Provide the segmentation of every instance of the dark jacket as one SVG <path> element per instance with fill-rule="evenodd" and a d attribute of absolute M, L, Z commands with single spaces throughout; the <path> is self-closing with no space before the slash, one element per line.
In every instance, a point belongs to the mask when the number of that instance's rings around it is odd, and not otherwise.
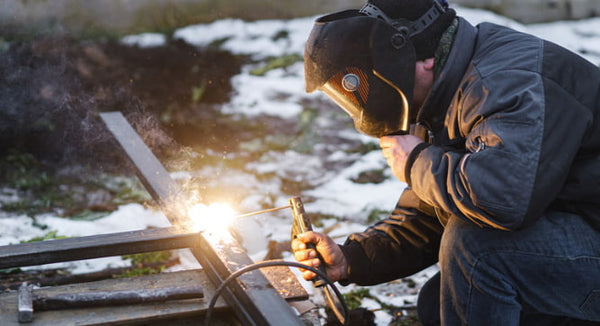
<path fill-rule="evenodd" d="M 419 147 L 407 165 L 408 187 L 403 193 L 396 209 L 389 218 L 359 234 L 351 235 L 342 248 L 349 262 L 349 281 L 365 285 L 387 281 L 412 274 L 436 262 L 443 225 L 452 216 L 468 220 L 481 226 L 510 231 L 526 227 L 544 215 L 547 210 L 565 211 L 582 215 L 592 226 L 600 228 L 600 95 L 600 69 L 584 59 L 550 42 L 494 24 L 484 23 L 474 27 L 461 17 L 453 46 L 446 63 L 419 113 L 418 122 L 429 130 L 429 146 Z"/>

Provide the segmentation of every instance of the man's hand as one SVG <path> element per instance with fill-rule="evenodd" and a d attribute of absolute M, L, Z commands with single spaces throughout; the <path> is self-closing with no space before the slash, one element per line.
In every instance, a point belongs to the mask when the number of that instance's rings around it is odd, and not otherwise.
<path fill-rule="evenodd" d="M 323 234 L 310 231 L 298 235 L 292 242 L 292 248 L 295 258 L 298 262 L 318 269 L 321 262 L 317 257 L 317 252 L 312 249 L 307 249 L 306 243 L 313 243 L 321 256 L 325 264 L 325 269 L 328 277 L 333 282 L 338 281 L 347 277 L 347 262 L 341 250 L 335 242 L 329 237 Z M 302 275 L 305 280 L 310 280 L 314 278 L 316 274 L 308 270 L 302 270 Z"/>
<path fill-rule="evenodd" d="M 423 142 L 422 138 L 412 135 L 401 135 L 399 136 L 384 136 L 380 138 L 380 146 L 382 149 L 382 153 L 391 169 L 393 174 L 401 181 L 406 182 L 405 177 L 405 168 L 409 154 L 419 144 Z"/>

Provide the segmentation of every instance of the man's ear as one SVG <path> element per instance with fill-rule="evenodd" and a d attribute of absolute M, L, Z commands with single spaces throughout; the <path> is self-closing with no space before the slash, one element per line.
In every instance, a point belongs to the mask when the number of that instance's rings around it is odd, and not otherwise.
<path fill-rule="evenodd" d="M 427 70 L 433 70 L 434 66 L 434 58 L 427 58 L 423 60 L 423 68 Z"/>

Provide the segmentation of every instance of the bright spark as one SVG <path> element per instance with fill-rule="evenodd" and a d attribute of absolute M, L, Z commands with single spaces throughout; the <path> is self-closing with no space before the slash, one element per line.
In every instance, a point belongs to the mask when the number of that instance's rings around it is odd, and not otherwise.
<path fill-rule="evenodd" d="M 231 226 L 236 215 L 236 213 L 229 205 L 222 203 L 213 203 L 209 205 L 201 204 L 194 205 L 188 212 L 193 224 L 192 228 L 194 232 L 204 231 L 218 233 L 227 232 L 229 227 Z"/>

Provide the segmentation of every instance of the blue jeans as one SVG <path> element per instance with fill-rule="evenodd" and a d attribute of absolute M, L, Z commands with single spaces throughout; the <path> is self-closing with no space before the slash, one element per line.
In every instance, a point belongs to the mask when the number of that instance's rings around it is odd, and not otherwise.
<path fill-rule="evenodd" d="M 440 305 L 441 321 L 443 325 L 540 325 L 577 324 L 582 320 L 593 321 L 585 325 L 600 324 L 600 231 L 593 229 L 577 215 L 560 212 L 551 212 L 527 229 L 511 232 L 481 228 L 469 222 L 456 218 L 450 219 L 444 231 L 440 251 L 440 270 L 441 288 Z"/>

